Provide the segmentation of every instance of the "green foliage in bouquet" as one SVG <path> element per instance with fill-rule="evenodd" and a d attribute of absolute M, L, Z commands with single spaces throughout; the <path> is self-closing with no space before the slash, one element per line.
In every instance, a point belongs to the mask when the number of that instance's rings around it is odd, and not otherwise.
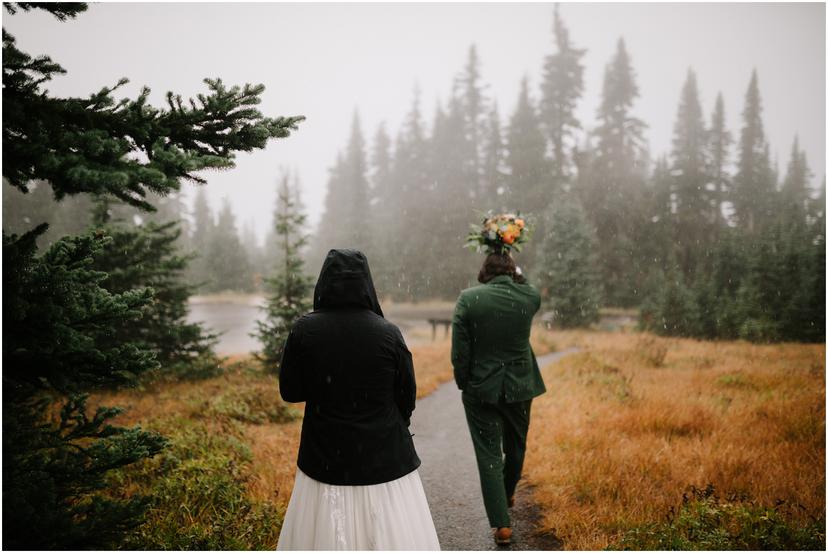
<path fill-rule="evenodd" d="M 494 214 L 490 211 L 485 214 L 482 224 L 470 224 L 471 231 L 467 237 L 466 247 L 474 249 L 478 252 L 483 252 L 487 254 L 496 253 L 506 254 L 513 250 L 520 252 L 523 244 L 527 243 L 531 235 L 531 228 L 526 219 L 518 213 Z"/>

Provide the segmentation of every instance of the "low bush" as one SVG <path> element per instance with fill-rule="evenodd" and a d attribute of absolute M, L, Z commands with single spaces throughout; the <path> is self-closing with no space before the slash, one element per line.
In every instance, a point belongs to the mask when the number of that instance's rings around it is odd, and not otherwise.
<path fill-rule="evenodd" d="M 664 521 L 631 528 L 624 533 L 619 542 L 607 549 L 630 550 L 825 550 L 825 518 L 807 517 L 806 513 L 796 513 L 805 508 L 779 501 L 773 506 L 763 506 L 744 497 L 732 496 L 723 500 L 709 483 L 704 489 L 693 487 L 683 497 L 679 507 L 670 509 Z M 807 522 L 803 523 L 797 522 L 804 514 Z"/>
<path fill-rule="evenodd" d="M 140 490 L 152 498 L 144 523 L 128 534 L 124 546 L 128 549 L 161 550 L 232 550 L 275 549 L 283 517 L 283 508 L 271 502 L 251 500 L 246 488 L 252 456 L 249 446 L 244 442 L 241 426 L 232 420 L 215 431 L 182 416 L 153 421 L 160 432 L 169 439 L 171 446 L 163 453 L 137 467 L 121 470 L 113 476 L 112 489 Z"/>

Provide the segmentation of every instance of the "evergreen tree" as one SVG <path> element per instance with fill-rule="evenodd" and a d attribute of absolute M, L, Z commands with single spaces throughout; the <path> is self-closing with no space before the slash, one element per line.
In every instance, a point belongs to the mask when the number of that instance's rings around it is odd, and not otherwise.
<path fill-rule="evenodd" d="M 505 162 L 506 152 L 497 105 L 495 102 L 489 115 L 484 142 L 482 189 L 482 193 L 477 202 L 478 209 L 482 211 L 489 209 L 508 209 L 510 206 L 504 205 L 504 201 L 509 201 L 504 196 L 506 183 Z"/>
<path fill-rule="evenodd" d="M 240 238 L 243 247 L 250 266 L 251 286 L 256 290 L 260 289 L 263 277 L 268 271 L 268 262 L 266 253 L 259 245 L 258 240 L 252 219 L 248 219 L 242 228 Z"/>
<path fill-rule="evenodd" d="M 245 249 L 241 243 L 233 212 L 228 198 L 225 198 L 218 215 L 216 225 L 207 248 L 206 257 L 206 270 L 211 279 L 206 288 L 210 292 L 233 291 L 249 291 L 252 287 L 252 278 L 249 261 Z"/>
<path fill-rule="evenodd" d="M 340 228 L 341 240 L 349 247 L 362 250 L 366 253 L 372 252 L 370 227 L 366 224 L 369 212 L 369 186 L 367 174 L 367 165 L 364 140 L 358 115 L 355 111 L 353 118 L 350 140 L 346 152 L 342 174 L 342 185 L 344 189 L 344 227 Z"/>
<path fill-rule="evenodd" d="M 658 334 L 666 335 L 693 336 L 697 334 L 699 317 L 698 311 L 693 292 L 687 285 L 684 279 L 682 270 L 674 254 L 671 252 L 667 261 L 668 268 L 665 273 L 663 283 L 656 301 L 656 312 L 651 329 Z"/>
<path fill-rule="evenodd" d="M 398 217 L 393 233 L 396 250 L 390 266 L 395 278 L 392 292 L 395 297 L 405 299 L 423 298 L 428 294 L 430 283 L 430 275 L 423 269 L 428 267 L 430 252 L 422 246 L 417 233 L 425 232 L 429 211 L 433 179 L 430 174 L 430 163 L 429 144 L 425 131 L 420 109 L 420 90 L 415 89 L 412 105 L 396 141 L 395 157 L 393 175 L 398 201 L 398 208 L 394 210 Z"/>
<path fill-rule="evenodd" d="M 808 165 L 805 151 L 800 151 L 799 146 L 798 135 L 795 136 L 785 178 L 782 184 L 782 192 L 785 203 L 800 207 L 803 215 L 807 210 L 810 198 L 810 191 L 809 182 L 812 175 Z"/>
<path fill-rule="evenodd" d="M 507 193 L 507 201 L 511 203 L 513 209 L 526 213 L 532 212 L 539 213 L 543 212 L 552 199 L 554 183 L 550 180 L 545 156 L 546 144 L 535 108 L 529 95 L 528 80 L 525 76 L 522 81 L 516 108 L 511 118 L 507 134 L 506 163 L 509 173 Z"/>
<path fill-rule="evenodd" d="M 602 292 L 596 254 L 594 233 L 579 202 L 572 195 L 566 195 L 549 207 L 550 212 L 545 218 L 548 222 L 546 234 L 541 237 L 536 271 L 536 281 L 543 292 L 549 307 L 553 311 L 555 322 L 563 328 L 584 327 L 598 320 Z"/>
<path fill-rule="evenodd" d="M 391 139 L 387 133 L 384 122 L 378 126 L 375 136 L 370 158 L 370 198 L 369 203 L 372 209 L 378 212 L 377 223 L 384 227 L 388 224 L 393 191 L 392 174 L 392 166 L 393 160 L 391 152 Z"/>
<path fill-rule="evenodd" d="M 462 108 L 462 115 L 465 139 L 455 146 L 462 149 L 464 161 L 464 170 L 466 177 L 462 193 L 466 202 L 479 196 L 482 192 L 481 178 L 482 174 L 482 137 L 484 133 L 486 107 L 487 101 L 484 95 L 483 88 L 481 81 L 480 64 L 475 45 L 472 44 L 469 49 L 467 61 L 463 71 L 457 76 L 455 96 L 460 100 Z"/>
<path fill-rule="evenodd" d="M 559 15 L 557 2 L 554 11 L 554 20 L 553 29 L 557 52 L 545 58 L 543 70 L 542 93 L 539 108 L 542 125 L 552 149 L 552 174 L 556 183 L 565 183 L 572 173 L 573 167 L 572 152 L 567 150 L 574 146 L 568 146 L 566 142 L 574 139 L 574 135 L 581 125 L 575 114 L 577 104 L 583 93 L 583 67 L 581 59 L 587 50 L 574 48 L 569 39 L 569 32 Z"/>
<path fill-rule="evenodd" d="M 353 115 L 350 139 L 344 155 L 340 154 L 329 178 L 324 214 L 320 223 L 313 251 L 313 258 L 318 259 L 319 268 L 329 249 L 346 247 L 360 249 L 369 254 L 373 249 L 373 237 L 370 231 L 369 208 L 370 196 L 365 145 L 357 112 Z"/>
<path fill-rule="evenodd" d="M 341 207 L 348 204 L 342 184 L 345 163 L 343 155 L 339 152 L 335 163 L 329 170 L 329 175 L 323 212 L 317 230 L 311 251 L 312 266 L 317 274 L 320 269 L 325 256 L 330 249 L 346 246 L 340 242 L 339 236 L 342 228 L 346 223 Z M 278 234 L 274 234 L 275 242 L 278 242 Z"/>
<path fill-rule="evenodd" d="M 673 194 L 676 202 L 675 223 L 675 244 L 680 266 L 686 278 L 691 285 L 695 279 L 695 272 L 701 269 L 700 264 L 706 262 L 706 253 L 709 247 L 715 216 L 710 209 L 713 199 L 709 197 L 707 186 L 709 180 L 706 141 L 706 135 L 694 72 L 690 68 L 682 91 L 674 133 L 672 154 Z"/>
<path fill-rule="evenodd" d="M 633 225 L 644 225 L 642 196 L 646 177 L 646 150 L 642 135 L 645 124 L 631 114 L 631 108 L 639 93 L 635 78 L 623 39 L 619 39 L 616 54 L 605 70 L 601 104 L 598 111 L 599 125 L 595 131 L 596 143 L 590 175 L 581 192 L 584 206 L 596 229 L 602 269 L 602 279 L 606 287 L 606 300 L 609 305 L 630 306 L 639 302 L 648 263 L 639 252 L 633 236 L 642 232 Z"/>
<path fill-rule="evenodd" d="M 667 259 L 677 243 L 673 207 L 673 192 L 674 176 L 671 171 L 669 162 L 666 155 L 657 160 L 648 186 L 645 191 L 644 202 L 646 217 L 645 224 L 640 227 L 644 232 L 635 238 L 639 245 L 639 253 L 649 266 L 647 273 L 659 273 L 667 269 Z M 653 292 L 649 289 L 647 293 Z"/>
<path fill-rule="evenodd" d="M 100 196 L 93 216 L 92 229 L 96 234 L 110 238 L 92 264 L 92 268 L 108 275 L 102 286 L 113 295 L 147 288 L 153 290 L 153 301 L 142 309 L 143 316 L 137 321 L 113 322 L 110 331 L 117 340 L 136 343 L 142 350 L 153 352 L 160 363 L 163 374 L 187 376 L 197 374 L 203 376 L 215 374 L 218 363 L 212 351 L 216 336 L 205 331 L 201 324 L 187 322 L 188 300 L 194 288 L 183 280 L 183 274 L 192 256 L 180 255 L 176 246 L 181 230 L 176 220 L 161 224 L 151 221 L 136 226 L 132 221 L 110 220 L 110 201 Z"/>
<path fill-rule="evenodd" d="M 112 330 L 139 318 L 142 309 L 152 301 L 152 291 L 144 288 L 113 295 L 102 286 L 108 275 L 90 268 L 108 240 L 94 234 L 62 238 L 38 258 L 35 241 L 47 228 L 41 224 L 21 236 L 4 234 L 3 271 L 3 468 L 4 547 L 11 549 L 58 549 L 113 548 L 124 530 L 139 523 L 146 504 L 143 498 L 108 499 L 97 492 L 106 485 L 111 470 L 153 456 L 164 447 L 164 438 L 140 429 L 116 427 L 110 421 L 121 409 L 100 406 L 92 417 L 87 415 L 85 390 L 134 382 L 135 376 L 157 365 L 153 352 L 143 348 L 139 341 L 123 340 Z M 146 197 L 153 191 L 163 196 L 179 189 L 181 178 L 203 183 L 198 170 L 233 166 L 233 152 L 264 148 L 270 138 L 288 136 L 302 117 L 266 119 L 256 108 L 263 86 L 226 87 L 221 80 L 206 80 L 209 92 L 186 104 L 177 96 L 169 92 L 165 109 L 148 105 L 149 89 L 143 89 L 136 100 L 115 100 L 112 94 L 125 80 L 85 98 L 52 97 L 43 87 L 53 76 L 66 71 L 47 56 L 32 57 L 19 49 L 13 36 L 3 30 L 3 180 L 24 193 L 32 180 L 48 181 L 56 200 L 84 192 L 113 197 L 151 212 L 154 208 Z M 5 3 L 6 11 L 42 9 L 64 21 L 86 10 L 86 4 Z M 59 407 L 58 419 L 50 416 Z"/>
<path fill-rule="evenodd" d="M 726 169 L 728 164 L 729 150 L 732 140 L 730 133 L 725 126 L 724 102 L 720 91 L 716 98 L 715 106 L 708 135 L 708 157 L 711 177 L 714 187 L 712 202 L 712 207 L 714 215 L 714 224 L 715 234 L 718 235 L 726 222 L 722 213 L 722 204 L 729 197 L 731 181 Z"/>
<path fill-rule="evenodd" d="M 297 319 L 312 309 L 311 295 L 313 288 L 312 281 L 304 273 L 304 264 L 300 252 L 307 242 L 307 236 L 304 231 L 306 216 L 300 211 L 299 192 L 298 186 L 292 189 L 289 184 L 289 175 L 285 172 L 280 187 L 278 197 L 278 205 L 275 221 L 275 230 L 281 241 L 283 264 L 274 276 L 265 281 L 270 293 L 265 309 L 266 315 L 264 321 L 256 320 L 257 330 L 254 334 L 263 345 L 262 351 L 257 353 L 257 357 L 264 363 L 266 370 L 278 374 L 285 343 L 290 330 Z"/>
<path fill-rule="evenodd" d="M 760 226 L 769 218 L 768 208 L 773 188 L 769 156 L 767 150 L 761 117 L 762 106 L 759 93 L 757 73 L 754 69 L 746 94 L 745 105 L 742 113 L 743 123 L 739 144 L 739 154 L 738 169 L 734 178 L 732 196 L 736 218 L 739 225 L 752 233 L 758 231 Z"/>
<path fill-rule="evenodd" d="M 394 225 L 396 215 L 394 211 L 394 183 L 392 179 L 392 168 L 391 141 L 383 122 L 377 129 L 370 158 L 370 195 L 369 228 L 375 229 L 372 242 L 373 251 L 376 261 L 372 265 L 372 271 L 378 294 L 386 294 L 391 287 L 394 276 L 389 270 L 387 262 L 391 255 L 395 246 L 392 240 L 393 236 L 390 231 Z"/>
<path fill-rule="evenodd" d="M 38 257 L 35 239 L 47 229 L 45 223 L 20 236 L 3 234 L 3 545 L 4 549 L 111 548 L 124 530 L 137 523 L 148 499 L 137 495 L 123 501 L 109 499 L 96 492 L 105 487 L 108 471 L 157 454 L 166 444 L 158 434 L 135 428 L 112 427 L 111 420 L 123 410 L 101 406 L 91 418 L 87 415 L 85 390 L 134 382 L 137 376 L 157 366 L 153 352 L 142 348 L 140 343 L 112 332 L 112 326 L 139 322 L 142 311 L 152 302 L 152 289 L 135 289 L 114 295 L 101 286 L 108 275 L 91 267 L 111 238 L 93 234 L 63 238 Z M 55 421 L 46 414 L 59 403 L 60 416 Z"/>
<path fill-rule="evenodd" d="M 206 193 L 203 188 L 199 187 L 196 192 L 193 205 L 193 217 L 192 234 L 189 241 L 190 247 L 194 255 L 188 270 L 188 281 L 198 289 L 207 285 L 209 280 L 208 257 L 208 249 L 215 230 L 214 216 L 208 201 Z"/>
<path fill-rule="evenodd" d="M 465 114 L 464 99 L 454 94 L 449 101 L 448 112 L 444 114 L 438 107 L 429 147 L 428 171 L 426 185 L 425 203 L 418 204 L 418 214 L 413 223 L 424 229 L 439 229 L 439 239 L 427 242 L 427 246 L 419 245 L 423 252 L 414 256 L 421 260 L 421 270 L 425 271 L 425 292 L 430 297 L 455 298 L 460 291 L 469 285 L 469 277 L 473 275 L 474 253 L 461 247 L 468 230 L 468 223 L 475 215 L 474 208 L 478 201 L 490 201 L 482 196 L 473 168 L 477 162 L 472 160 L 472 152 Z"/>
<path fill-rule="evenodd" d="M 215 226 L 214 216 L 207 199 L 206 193 L 203 188 L 199 188 L 196 193 L 193 210 L 193 217 L 194 221 L 193 230 L 193 235 L 191 241 L 196 251 L 197 252 L 205 253 Z"/>

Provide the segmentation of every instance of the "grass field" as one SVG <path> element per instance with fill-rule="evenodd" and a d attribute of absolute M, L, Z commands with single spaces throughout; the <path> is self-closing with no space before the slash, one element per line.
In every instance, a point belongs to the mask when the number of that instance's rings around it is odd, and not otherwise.
<path fill-rule="evenodd" d="M 602 549 L 627 536 L 627 547 L 662 550 L 670 540 L 658 541 L 660 533 L 678 532 L 670 526 L 682 506 L 682 494 L 692 495 L 691 486 L 718 491 L 718 530 L 724 529 L 723 504 L 761 512 L 783 500 L 772 516 L 784 511 L 782 523 L 792 528 L 825 526 L 825 346 L 796 344 L 755 345 L 744 342 L 713 342 L 662 338 L 647 334 L 576 332 L 559 336 L 584 349 L 544 369 L 543 374 L 549 392 L 534 401 L 525 475 L 544 511 L 543 525 L 563 539 L 568 549 Z M 629 538 L 642 535 L 643 528 L 657 541 Z M 732 517 L 731 523 L 745 525 L 742 519 Z"/>
<path fill-rule="evenodd" d="M 668 548 L 651 538 L 665 533 L 664 525 L 671 508 L 676 512 L 688 487 L 713 485 L 718 494 L 741 505 L 774 506 L 779 498 L 794 507 L 783 513 L 786 527 L 803 528 L 811 516 L 824 521 L 825 401 L 824 345 L 789 344 L 761 346 L 740 342 L 719 343 L 660 338 L 644 333 L 552 332 L 536 327 L 531 340 L 537 355 L 574 345 L 583 349 L 543 369 L 548 393 L 534 401 L 525 476 L 543 510 L 543 527 L 563 538 L 567 549 L 598 549 L 610 546 L 657 549 Z M 227 359 L 225 374 L 205 380 L 154 384 L 144 389 L 94 395 L 89 404 L 118 405 L 128 408 L 115 422 L 157 430 L 170 439 L 171 446 L 156 458 L 113 475 L 113 494 L 151 493 L 154 498 L 145 523 L 131 534 L 127 546 L 146 549 L 274 549 L 292 488 L 303 406 L 280 402 L 277 379 L 263 374 L 247 356 Z M 449 339 L 412 345 L 420 398 L 452 379 Z M 713 517 L 719 526 L 725 509 L 717 504 Z"/>
<path fill-rule="evenodd" d="M 301 426 L 302 404 L 285 404 L 279 398 L 278 379 L 262 373 L 257 363 L 249 356 L 236 356 L 224 360 L 224 374 L 210 379 L 149 384 L 139 389 L 94 394 L 89 401 L 90 412 L 98 405 L 117 405 L 127 408 L 113 423 L 125 426 L 139 425 L 146 430 L 155 430 L 170 439 L 170 447 L 159 455 L 134 467 L 117 471 L 112 480 L 113 495 L 146 494 L 154 497 L 145 522 L 131 533 L 126 546 L 137 549 L 275 549 L 283 515 L 292 491 Z M 423 397 L 451 378 L 450 340 L 441 339 L 421 346 L 411 346 L 418 380 L 418 397 Z"/>

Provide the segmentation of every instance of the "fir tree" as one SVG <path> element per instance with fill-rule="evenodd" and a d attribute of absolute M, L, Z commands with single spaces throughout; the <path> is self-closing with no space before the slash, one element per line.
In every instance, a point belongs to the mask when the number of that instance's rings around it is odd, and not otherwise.
<path fill-rule="evenodd" d="M 656 303 L 656 311 L 653 323 L 652 330 L 658 334 L 667 335 L 694 336 L 698 331 L 698 309 L 692 290 L 687 286 L 680 265 L 671 251 L 667 263 L 668 267 L 663 280 L 664 284 L 659 291 Z"/>
<path fill-rule="evenodd" d="M 206 193 L 200 186 L 196 192 L 193 204 L 193 225 L 189 243 L 194 256 L 188 268 L 188 281 L 197 289 L 208 284 L 208 249 L 215 230 L 214 216 L 208 201 Z"/>
<path fill-rule="evenodd" d="M 254 336 L 258 338 L 262 344 L 262 351 L 257 353 L 257 357 L 263 362 L 267 371 L 278 374 L 287 336 L 296 320 L 312 309 L 311 295 L 313 286 L 311 280 L 304 273 L 304 263 L 301 256 L 301 249 L 307 244 L 307 236 L 304 232 L 306 217 L 299 208 L 299 188 L 290 189 L 288 174 L 284 174 L 280 185 L 277 210 L 275 217 L 275 230 L 281 241 L 283 265 L 274 276 L 265 281 L 270 293 L 265 309 L 266 315 L 264 321 L 257 321 L 257 330 Z"/>
<path fill-rule="evenodd" d="M 494 103 L 490 112 L 488 121 L 484 143 L 482 187 L 482 193 L 477 202 L 478 209 L 482 211 L 489 209 L 506 209 L 510 207 L 504 204 L 504 195 L 506 182 L 505 163 L 505 148 L 497 104 Z"/>
<path fill-rule="evenodd" d="M 340 151 L 333 166 L 329 168 L 329 174 L 323 211 L 313 243 L 311 258 L 313 262 L 314 273 L 320 270 L 325 255 L 331 248 L 346 247 L 340 242 L 339 235 L 340 231 L 345 222 L 340 206 L 347 205 L 347 198 L 345 198 L 345 188 L 341 185 L 344 169 L 344 157 Z M 274 243 L 278 243 L 278 234 L 273 233 Z"/>
<path fill-rule="evenodd" d="M 153 352 L 161 365 L 162 374 L 180 376 L 198 375 L 203 376 L 213 375 L 218 369 L 218 362 L 212 351 L 216 336 L 207 332 L 200 323 L 187 323 L 188 299 L 193 294 L 193 287 L 184 281 L 183 275 L 192 256 L 180 255 L 176 245 L 181 232 L 178 221 L 171 221 L 161 224 L 151 221 L 138 225 L 128 221 L 110 219 L 110 201 L 99 197 L 92 223 L 92 230 L 99 235 L 110 237 L 101 254 L 95 257 L 91 267 L 108 275 L 102 286 L 112 294 L 122 294 L 130 291 L 148 288 L 153 290 L 153 301 L 142 309 L 143 316 L 138 320 L 111 324 L 111 334 L 119 340 L 136 343 L 141 349 Z"/>
<path fill-rule="evenodd" d="M 394 244 L 390 241 L 393 237 L 390 231 L 394 225 L 395 214 L 393 210 L 393 204 L 394 184 L 392 178 L 392 167 L 391 140 L 385 128 L 385 123 L 381 123 L 376 130 L 370 158 L 370 195 L 369 228 L 375 229 L 372 242 L 373 250 L 375 257 L 383 261 L 373 265 L 372 270 L 377 291 L 382 296 L 391 287 L 393 276 L 385 263 L 392 254 Z"/>
<path fill-rule="evenodd" d="M 546 217 L 548 224 L 546 233 L 540 240 L 536 272 L 537 285 L 543 290 L 549 307 L 553 311 L 555 322 L 563 328 L 584 327 L 598 320 L 602 293 L 595 249 L 594 233 L 579 202 L 572 195 L 566 195 L 552 205 Z"/>
<path fill-rule="evenodd" d="M 44 224 L 20 236 L 4 234 L 3 427 L 3 475 L 4 547 L 16 549 L 114 548 L 122 531 L 138 523 L 145 506 L 143 498 L 108 499 L 97 493 L 107 482 L 110 471 L 153 456 L 164 447 L 164 439 L 156 434 L 114 426 L 109 422 L 121 410 L 99 406 L 92 418 L 86 414 L 84 391 L 95 388 L 133 383 L 137 375 L 156 366 L 155 354 L 134 340 L 122 341 L 114 330 L 137 318 L 152 299 L 152 289 L 139 289 L 113 295 L 102 286 L 108 275 L 91 268 L 108 239 L 91 233 L 59 240 L 41 256 L 36 256 L 35 239 L 46 230 Z M 232 167 L 234 152 L 264 148 L 270 138 L 288 136 L 302 117 L 266 118 L 257 109 L 263 86 L 226 87 L 220 79 L 206 81 L 209 91 L 188 102 L 169 92 L 165 109 L 148 105 L 149 89 L 143 89 L 136 100 L 116 100 L 112 93 L 127 80 L 85 98 L 52 97 L 43 87 L 52 77 L 66 71 L 46 56 L 33 57 L 18 49 L 14 38 L 3 29 L 3 180 L 24 193 L 32 180 L 48 181 L 56 200 L 82 193 L 113 197 L 150 212 L 154 209 L 147 197 L 153 192 L 164 196 L 179 189 L 181 179 L 204 183 L 197 170 Z M 6 3 L 7 12 L 40 8 L 65 21 L 86 9 L 85 4 Z M 59 417 L 50 416 L 58 406 Z"/>
<path fill-rule="evenodd" d="M 213 277 L 206 289 L 212 292 L 231 291 L 249 291 L 252 287 L 252 277 L 245 247 L 241 243 L 234 215 L 228 198 L 225 198 L 218 215 L 216 225 L 207 247 L 206 256 L 206 272 Z"/>
<path fill-rule="evenodd" d="M 344 188 L 343 225 L 339 230 L 342 241 L 349 247 L 368 252 L 372 251 L 370 227 L 365 223 L 369 215 L 369 186 L 367 174 L 367 165 L 364 139 L 362 133 L 358 113 L 355 111 L 353 116 L 351 134 L 342 170 L 342 181 L 340 185 Z"/>
<path fill-rule="evenodd" d="M 738 169 L 734 178 L 732 199 L 738 224 L 752 233 L 758 231 L 760 226 L 769 219 L 768 206 L 773 190 L 770 162 L 767 150 L 761 117 L 762 109 L 756 71 L 752 73 L 745 100 L 745 106 L 742 113 L 743 123 L 739 144 L 739 154 Z"/>
<path fill-rule="evenodd" d="M 429 146 L 420 109 L 420 90 L 415 88 L 412 104 L 403 127 L 397 137 L 393 172 L 397 201 L 395 212 L 398 218 L 393 230 L 394 242 L 396 246 L 390 266 L 396 280 L 392 285 L 394 297 L 409 299 L 424 297 L 429 289 L 429 274 L 422 269 L 428 266 L 429 253 L 412 236 L 413 229 L 423 229 L 429 214 L 433 177 L 429 174 L 430 160 Z"/>
<path fill-rule="evenodd" d="M 645 276 L 644 269 L 648 264 L 639 252 L 633 236 L 642 233 L 633 226 L 643 224 L 643 184 L 646 178 L 646 150 L 643 140 L 644 123 L 631 114 L 631 108 L 639 93 L 635 78 L 623 39 L 619 39 L 616 54 L 605 70 L 601 104 L 598 111 L 599 125 L 595 132 L 597 142 L 593 157 L 594 161 L 582 191 L 583 204 L 596 229 L 602 269 L 602 279 L 606 287 L 606 299 L 609 305 L 629 306 L 638 303 Z"/>
<path fill-rule="evenodd" d="M 791 152 L 791 156 L 787 168 L 786 175 L 782 184 L 782 193 L 785 203 L 799 207 L 803 215 L 807 209 L 810 198 L 810 187 L 809 182 L 811 177 L 813 176 L 808 166 L 806 153 L 799 149 L 798 134 L 794 139 Z"/>
<path fill-rule="evenodd" d="M 465 139 L 456 146 L 462 149 L 464 159 L 465 185 L 462 195 L 466 201 L 475 198 L 481 194 L 482 138 L 484 130 L 487 99 L 485 98 L 481 81 L 480 64 L 477 54 L 476 46 L 472 44 L 469 48 L 467 62 L 463 71 L 457 76 L 455 96 L 460 100 L 462 108 L 462 114 Z"/>
<path fill-rule="evenodd" d="M 388 224 L 389 209 L 391 205 L 392 188 L 393 184 L 391 179 L 392 165 L 393 160 L 391 152 L 392 143 L 383 122 L 378 127 L 374 137 L 374 141 L 370 159 L 370 204 L 372 208 L 378 210 L 383 217 L 377 221 L 382 227 Z"/>
<path fill-rule="evenodd" d="M 157 366 L 153 352 L 143 348 L 138 340 L 123 339 L 112 327 L 137 322 L 152 300 L 153 291 L 144 287 L 113 295 L 102 286 L 108 275 L 91 267 L 111 239 L 96 233 L 60 239 L 41 256 L 37 256 L 36 238 L 46 230 L 46 223 L 22 235 L 3 236 L 3 398 L 3 546 L 7 549 L 51 549 L 112 548 L 124 530 L 137 523 L 148 499 L 137 495 L 125 501 L 110 500 L 96 492 L 105 487 L 107 471 L 156 455 L 166 444 L 160 435 L 139 428 L 112 427 L 111 420 L 121 412 L 120 408 L 99 407 L 91 418 L 86 414 L 86 390 L 133 382 L 141 374 Z M 46 415 L 57 405 L 61 411 L 56 421 Z"/>
<path fill-rule="evenodd" d="M 259 244 L 254 225 L 254 220 L 251 218 L 246 221 L 242 228 L 240 238 L 247 258 L 250 266 L 251 285 L 255 291 L 259 289 L 264 275 L 268 273 L 268 257 Z"/>
<path fill-rule="evenodd" d="M 449 101 L 447 114 L 438 108 L 429 147 L 428 171 L 426 185 L 425 203 L 417 204 L 417 216 L 412 220 L 413 228 L 439 229 L 441 238 L 430 243 L 416 259 L 421 259 L 420 270 L 426 272 L 423 288 L 430 297 L 456 298 L 459 291 L 468 286 L 469 276 L 473 274 L 472 266 L 474 253 L 460 248 L 467 232 L 468 220 L 474 216 L 474 207 L 478 200 L 486 201 L 479 192 L 475 194 L 477 181 L 471 169 L 477 164 L 472 158 L 463 98 L 453 94 Z"/>
<path fill-rule="evenodd" d="M 29 180 L 42 179 L 49 182 L 57 199 L 82 192 L 113 195 L 128 204 L 150 211 L 155 209 L 145 198 L 150 190 L 165 194 L 179 189 L 181 179 L 205 183 L 195 172 L 211 168 L 227 168 L 233 166 L 233 152 L 264 148 L 269 138 L 287 137 L 302 117 L 266 118 L 255 108 L 264 89 L 262 85 L 227 88 L 220 79 L 205 79 L 209 92 L 188 103 L 172 93 L 167 94 L 167 109 L 159 109 L 148 104 L 150 89 L 144 88 L 136 100 L 115 100 L 111 94 L 129 81 L 122 79 L 112 87 L 106 87 L 87 98 L 52 98 L 41 93 L 41 85 L 64 70 L 45 55 L 33 58 L 18 49 L 13 36 L 3 33 L 4 82 L 3 87 L 4 132 L 3 139 L 4 155 L 3 174 L 10 184 L 25 192 Z"/>
<path fill-rule="evenodd" d="M 574 133 L 582 127 L 575 114 L 577 104 L 583 93 L 583 67 L 581 59 L 587 50 L 574 48 L 569 39 L 569 32 L 559 15 L 557 2 L 555 5 L 553 29 L 557 52 L 545 58 L 543 70 L 542 92 L 539 107 L 541 122 L 552 149 L 552 174 L 556 183 L 564 183 L 572 173 L 573 167 L 572 152 L 568 150 L 567 141 L 574 140 Z"/>
<path fill-rule="evenodd" d="M 364 140 L 356 111 L 353 117 L 349 142 L 344 154 L 339 154 L 336 164 L 331 170 L 325 204 L 325 209 L 319 227 L 313 250 L 313 259 L 318 259 L 319 267 L 329 249 L 339 247 L 355 248 L 370 252 L 373 248 L 372 244 L 373 238 L 368 221 L 369 217 L 370 193 L 367 172 L 367 164 Z"/>
<path fill-rule="evenodd" d="M 525 213 L 532 212 L 540 213 L 549 205 L 554 191 L 552 182 L 548 177 L 547 165 L 545 156 L 546 142 L 541 130 L 537 113 L 529 94 L 528 80 L 525 76 L 522 81 L 517 104 L 507 131 L 506 164 L 509 172 L 507 194 L 508 201 L 512 203 L 512 208 Z"/>
<path fill-rule="evenodd" d="M 646 214 L 645 224 L 640 227 L 644 232 L 635 238 L 639 245 L 639 253 L 649 266 L 647 273 L 659 273 L 667 269 L 667 259 L 670 252 L 674 251 L 676 242 L 672 192 L 674 177 L 671 172 L 669 162 L 666 155 L 661 157 L 656 161 L 649 185 L 646 189 L 644 197 L 645 214 Z"/>
<path fill-rule="evenodd" d="M 711 119 L 711 123 L 708 134 L 708 157 L 710 169 L 710 174 L 714 187 L 712 202 L 712 207 L 714 214 L 714 228 L 717 236 L 725 223 L 722 211 L 722 204 L 729 197 L 731 181 L 726 169 L 729 157 L 729 150 L 732 140 L 730 133 L 725 126 L 724 102 L 720 91 L 716 98 L 715 107 Z"/>
<path fill-rule="evenodd" d="M 682 92 L 674 132 L 672 155 L 673 193 L 676 202 L 675 229 L 676 250 L 683 273 L 690 284 L 694 281 L 696 271 L 701 269 L 700 264 L 706 262 L 705 254 L 708 250 L 712 226 L 715 216 L 710 211 L 712 199 L 708 197 L 707 185 L 709 181 L 706 141 L 706 135 L 694 72 L 690 68 Z"/>

